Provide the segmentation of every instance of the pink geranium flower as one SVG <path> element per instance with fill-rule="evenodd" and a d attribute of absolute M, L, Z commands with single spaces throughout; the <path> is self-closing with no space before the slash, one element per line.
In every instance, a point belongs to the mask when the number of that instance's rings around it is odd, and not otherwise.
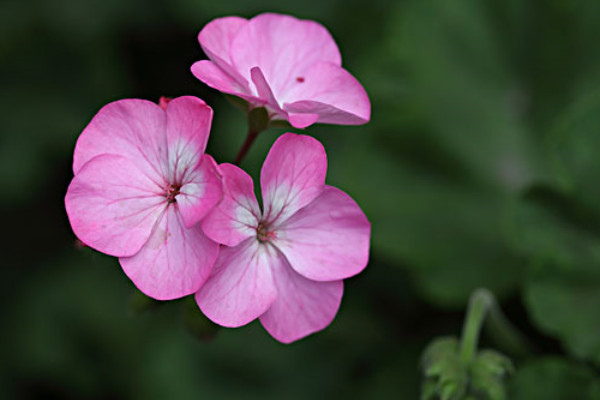
<path fill-rule="evenodd" d="M 269 333 L 279 341 L 288 343 L 324 328 L 332 321 L 339 307 L 343 291 L 343 279 L 355 275 L 365 268 L 369 257 L 370 224 L 357 204 L 346 193 L 325 184 L 327 161 L 323 146 L 312 137 L 286 133 L 275 142 L 266 159 L 261 172 L 261 181 L 264 212 L 259 208 L 254 192 L 252 179 L 242 170 L 231 164 L 220 165 L 224 186 L 224 198 L 202 223 L 204 232 L 212 239 L 224 244 L 211 275 L 196 296 L 197 303 L 205 314 L 216 323 L 229 327 L 238 327 L 258 318 Z"/>
<path fill-rule="evenodd" d="M 79 239 L 94 249 L 119 258 L 122 268 L 140 290 L 153 298 L 164 300 L 181 297 L 196 292 L 207 278 L 218 254 L 218 244 L 206 237 L 198 223 L 222 198 L 222 184 L 214 160 L 204 153 L 211 125 L 212 111 L 202 100 L 194 97 L 180 97 L 168 102 L 162 102 L 162 108 L 146 100 L 130 99 L 117 101 L 104 106 L 83 131 L 76 144 L 73 166 L 75 176 L 69 186 L 65 200 L 66 208 L 72 228 Z"/>
<path fill-rule="evenodd" d="M 370 102 L 362 86 L 351 74 L 341 67 L 341 55 L 335 42 L 327 30 L 317 22 L 297 19 L 291 16 L 267 13 L 259 15 L 249 20 L 238 17 L 217 18 L 205 26 L 199 34 L 199 42 L 210 59 L 196 62 L 192 67 L 193 74 L 207 85 L 226 93 L 241 97 L 250 103 L 251 107 L 266 107 L 272 119 L 288 120 L 294 127 L 303 128 L 316 122 L 347 125 L 365 124 L 370 118 Z"/>

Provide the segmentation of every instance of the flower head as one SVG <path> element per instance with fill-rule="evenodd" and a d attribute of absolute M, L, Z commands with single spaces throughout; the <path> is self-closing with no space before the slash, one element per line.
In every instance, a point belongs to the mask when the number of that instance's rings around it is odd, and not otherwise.
<path fill-rule="evenodd" d="M 88 246 L 113 256 L 117 256 L 125 272 L 142 292 L 152 297 L 165 300 L 184 296 L 196 292 L 209 274 L 218 253 L 218 245 L 204 235 L 198 223 L 222 198 L 222 185 L 215 161 L 204 153 L 211 125 L 212 111 L 202 100 L 194 97 L 180 97 L 160 105 L 143 100 L 129 99 L 113 102 L 102 108 L 81 134 L 76 145 L 73 164 L 74 176 L 66 194 L 65 205 L 72 228 L 79 239 Z"/>
<path fill-rule="evenodd" d="M 202 222 L 204 232 L 211 238 L 224 244 L 211 275 L 197 294 L 196 299 L 203 312 L 216 323 L 230 327 L 240 326 L 258 318 L 269 333 L 278 340 L 288 343 L 324 328 L 332 321 L 339 307 L 343 291 L 343 279 L 359 273 L 368 263 L 370 235 L 370 224 L 356 203 L 346 193 L 325 184 L 327 161 L 323 146 L 316 140 L 308 136 L 285 133 L 274 143 L 260 172 L 264 211 L 259 208 L 250 176 L 234 165 L 226 164 L 220 165 L 224 188 L 223 200 Z"/>
<path fill-rule="evenodd" d="M 199 42 L 210 60 L 197 61 L 192 67 L 193 74 L 206 84 L 220 91 L 243 98 L 253 107 L 266 107 L 272 119 L 288 120 L 294 127 L 303 128 L 316 122 L 347 125 L 365 124 L 370 118 L 370 102 L 362 86 L 351 74 L 341 67 L 341 55 L 335 42 L 327 30 L 315 21 L 300 20 L 292 16 L 266 13 L 248 20 L 238 17 L 226 17 L 213 20 L 203 28 L 199 35 Z"/>

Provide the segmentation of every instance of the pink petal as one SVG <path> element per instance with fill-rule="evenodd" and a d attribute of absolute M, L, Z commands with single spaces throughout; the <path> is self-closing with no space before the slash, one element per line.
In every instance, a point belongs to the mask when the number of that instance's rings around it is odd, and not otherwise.
<path fill-rule="evenodd" d="M 306 279 L 297 273 L 286 263 L 277 264 L 273 274 L 278 296 L 266 313 L 260 316 L 260 320 L 265 329 L 276 339 L 284 343 L 289 343 L 321 330 L 330 324 L 338 311 L 343 293 L 343 281 L 317 282 Z"/>
<path fill-rule="evenodd" d="M 283 252 L 293 268 L 299 273 L 312 280 L 321 281 L 341 280 L 357 274 L 365 268 L 369 258 L 370 236 L 371 225 L 362 211 L 352 198 L 337 188 L 326 186 L 321 195 L 308 205 L 293 215 L 278 228 L 276 240 L 274 244 Z"/>
<path fill-rule="evenodd" d="M 206 25 L 198 35 L 198 39 L 206 55 L 213 60 L 220 60 L 225 63 L 231 64 L 230 53 L 230 46 L 232 41 L 236 34 L 248 21 L 244 18 L 232 16 L 215 19 Z"/>
<path fill-rule="evenodd" d="M 203 313 L 210 319 L 216 323 L 227 327 L 237 327 L 247 324 L 265 312 L 273 302 L 277 295 L 273 281 L 272 270 L 281 264 L 286 262 L 284 257 L 273 247 L 259 243 L 255 238 L 249 238 L 234 247 L 222 247 L 220 255 L 208 280 L 196 295 L 196 300 Z"/>
<path fill-rule="evenodd" d="M 79 239 L 87 245 L 102 252 L 115 256 L 130 256 L 138 252 L 148 239 L 156 222 L 166 205 L 166 199 L 159 184 L 147 176 L 131 161 L 125 157 L 113 155 L 101 155 L 94 158 L 84 165 L 73 179 L 67 191 L 65 202 L 67 212 L 73 230 Z"/>
<path fill-rule="evenodd" d="M 76 175 L 86 162 L 99 155 L 110 154 L 123 156 L 133 161 L 139 170 L 149 177 L 166 185 L 164 179 L 166 175 L 167 157 L 166 118 L 163 110 L 156 104 L 148 101 L 136 99 L 126 99 L 107 104 L 99 111 L 81 134 L 77 142 L 74 154 L 73 169 Z"/>
<path fill-rule="evenodd" d="M 202 60 L 192 64 L 191 71 L 195 77 L 211 87 L 222 92 L 238 96 L 254 103 L 262 101 L 251 95 L 250 96 L 251 91 L 248 87 L 247 81 L 243 78 L 237 80 L 224 70 L 212 61 L 206 60 Z"/>
<path fill-rule="evenodd" d="M 286 93 L 285 99 L 279 98 L 285 111 L 292 113 L 307 113 L 320 115 L 317 122 L 346 125 L 353 125 L 364 124 L 370 120 L 370 101 L 362 85 L 347 71 L 340 67 L 331 63 L 319 62 L 307 71 L 302 82 L 295 85 Z"/>
<path fill-rule="evenodd" d="M 338 48 L 330 34 L 323 26 L 316 22 L 307 20 L 300 20 L 288 15 L 266 13 L 256 16 L 240 27 L 232 40 L 230 50 L 233 65 L 240 74 L 250 81 L 250 70 L 254 67 L 260 67 L 276 98 L 284 96 L 287 89 L 296 82 L 296 78 L 303 76 L 311 65 L 317 61 L 327 61 L 341 66 L 341 58 Z"/>
<path fill-rule="evenodd" d="M 210 155 L 204 154 L 201 162 L 192 170 L 186 173 L 186 178 L 180 190 L 180 194 L 176 196 L 176 201 L 183 221 L 186 228 L 189 228 L 201 221 L 208 213 L 214 209 L 221 199 L 223 191 L 221 179 L 216 162 Z"/>
<path fill-rule="evenodd" d="M 254 192 L 252 177 L 236 166 L 231 164 L 221 164 L 219 168 L 223 181 L 223 199 L 218 205 L 203 221 L 202 227 L 206 235 L 217 242 L 229 246 L 235 246 L 245 239 L 256 236 L 256 232 L 261 214 Z"/>
<path fill-rule="evenodd" d="M 251 78 L 256 88 L 259 98 L 264 100 L 273 110 L 279 112 L 283 112 L 274 96 L 272 91 L 262 72 L 259 67 L 253 67 L 251 70 Z"/>
<path fill-rule="evenodd" d="M 320 142 L 310 136 L 285 133 L 276 140 L 269 152 L 261 170 L 261 183 L 263 198 L 265 219 L 270 224 L 280 223 L 300 209 L 314 200 L 323 191 L 327 166 L 327 160 L 324 148 Z"/>
<path fill-rule="evenodd" d="M 288 119 L 291 125 L 296 128 L 302 129 L 307 127 L 315 123 L 319 118 L 319 114 L 303 113 L 288 113 Z"/>
<path fill-rule="evenodd" d="M 199 226 L 189 229 L 185 228 L 175 205 L 169 205 L 144 247 L 132 257 L 123 257 L 119 260 L 124 271 L 127 275 L 142 292 L 151 297 L 161 300 L 169 300 L 185 296 L 196 292 L 202 285 L 210 273 L 218 254 L 219 246 L 205 236 Z"/>
<path fill-rule="evenodd" d="M 205 156 L 204 152 L 209 135 L 213 112 L 203 101 L 195 97 L 186 96 L 174 99 L 168 103 L 166 112 L 167 120 L 168 161 L 168 172 L 169 182 L 180 186 L 180 193 L 176 198 L 186 227 L 191 227 L 202 219 L 218 202 L 222 194 L 220 178 L 216 170 L 216 164 L 210 156 Z"/>
<path fill-rule="evenodd" d="M 185 172 L 193 169 L 199 161 L 205 150 L 209 136 L 213 113 L 212 109 L 200 99 L 192 96 L 184 96 L 173 99 L 168 103 L 166 111 L 166 131 L 168 147 L 169 171 L 169 178 L 172 182 L 177 181 L 181 182 L 185 177 Z"/>

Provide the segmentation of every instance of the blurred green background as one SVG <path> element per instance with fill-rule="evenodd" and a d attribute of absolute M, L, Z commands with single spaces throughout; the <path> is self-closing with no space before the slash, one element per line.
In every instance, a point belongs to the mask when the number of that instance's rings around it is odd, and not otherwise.
<path fill-rule="evenodd" d="M 2 0 L 0 6 L 0 213 L 3 226 L 1 268 L 0 399 L 20 399 L 377 398 L 418 399 L 420 382 L 419 355 L 428 342 L 440 335 L 459 335 L 469 293 L 482 285 L 495 292 L 506 315 L 536 346 L 529 355 L 514 357 L 517 372 L 509 382 L 509 399 L 600 399 L 600 2 L 596 0 L 342 0 L 287 3 L 272 0 L 238 1 L 171 0 Z M 195 79 L 188 70 L 193 62 L 204 57 L 195 37 L 210 19 L 228 14 L 250 17 L 266 10 L 320 21 L 332 32 L 342 52 L 344 64 L 364 85 L 372 101 L 372 122 L 360 127 L 313 126 L 306 131 L 325 143 L 329 158 L 328 182 L 352 194 L 373 223 L 371 262 L 364 273 L 347 281 L 344 300 L 334 323 L 324 331 L 289 346 L 273 341 L 257 322 L 236 330 L 221 329 L 209 340 L 186 329 L 183 302 L 174 302 L 142 312 L 135 312 L 135 291 L 115 259 L 77 246 L 64 212 L 63 198 L 71 178 L 72 149 L 80 132 L 103 104 L 129 96 L 157 101 L 160 96 L 198 95 L 216 110 L 208 151 L 220 162 L 232 161 L 245 136 L 245 117 L 224 98 Z M 262 134 L 242 165 L 256 177 L 269 146 L 281 132 L 273 129 Z M 484 335 L 483 345 L 510 352 Z"/>

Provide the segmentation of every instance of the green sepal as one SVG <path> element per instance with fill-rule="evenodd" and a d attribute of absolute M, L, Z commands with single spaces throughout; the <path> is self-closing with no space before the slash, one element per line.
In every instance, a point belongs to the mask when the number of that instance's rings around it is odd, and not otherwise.
<path fill-rule="evenodd" d="M 266 130 L 269 126 L 269 118 L 268 111 L 263 107 L 259 107 L 257 108 L 253 108 L 248 114 L 248 124 L 249 132 L 253 132 L 257 134 Z"/>
<path fill-rule="evenodd" d="M 245 113 L 249 113 L 249 106 L 248 102 L 241 98 L 233 95 L 227 94 L 223 94 L 226 99 L 235 107 L 239 109 Z"/>

